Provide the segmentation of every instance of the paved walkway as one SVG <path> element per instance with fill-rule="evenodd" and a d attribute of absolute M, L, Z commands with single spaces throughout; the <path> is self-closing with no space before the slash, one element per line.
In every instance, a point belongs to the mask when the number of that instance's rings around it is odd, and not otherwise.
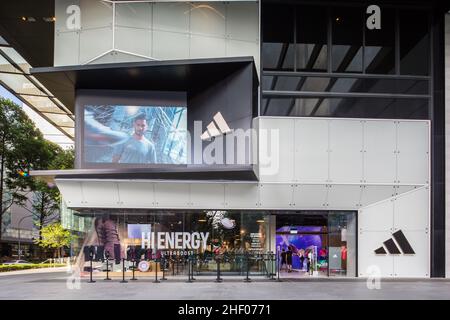
<path fill-rule="evenodd" d="M 12 271 L 0 272 L 0 277 L 5 276 L 17 275 L 30 274 L 40 273 L 59 272 L 63 272 L 67 270 L 67 267 L 56 267 L 52 268 L 37 268 L 22 270 Z"/>
<path fill-rule="evenodd" d="M 224 282 L 215 284 L 212 280 L 198 277 L 194 283 L 186 283 L 184 279 L 171 279 L 158 283 L 152 283 L 152 279 L 142 279 L 121 284 L 119 279 L 104 281 L 98 278 L 96 283 L 87 283 L 87 279 L 82 279 L 77 290 L 76 282 L 74 288 L 70 289 L 72 283 L 67 284 L 69 275 L 64 272 L 51 272 L 4 276 L 0 277 L 0 299 L 148 299 L 197 299 L 202 300 L 267 299 L 316 299 L 320 300 L 327 299 L 450 299 L 450 281 L 442 280 L 382 280 L 380 289 L 369 290 L 364 279 L 353 280 L 345 279 L 308 281 L 302 280 L 286 280 L 282 282 L 254 280 L 250 283 L 245 283 L 240 279 L 229 279 L 224 277 Z"/>

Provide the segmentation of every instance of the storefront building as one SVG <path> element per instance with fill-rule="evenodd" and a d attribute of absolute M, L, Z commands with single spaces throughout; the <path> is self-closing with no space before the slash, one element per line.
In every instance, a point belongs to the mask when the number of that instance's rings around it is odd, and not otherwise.
<path fill-rule="evenodd" d="M 248 252 L 264 262 L 253 262 L 251 273 L 263 275 L 276 269 L 263 256 L 272 252 L 284 276 L 320 276 L 366 277 L 376 274 L 385 277 L 445 277 L 445 155 L 444 18 L 448 8 L 439 2 L 411 1 L 352 2 L 298 1 L 158 2 L 61 0 L 55 2 L 54 66 L 31 69 L 31 74 L 75 115 L 76 170 L 31 173 L 55 181 L 69 208 L 79 217 L 92 218 L 92 227 L 77 250 L 85 260 L 90 246 L 102 247 L 120 267 L 120 258 L 146 259 L 150 247 L 153 255 L 169 250 L 178 254 L 191 250 L 201 256 L 198 266 L 199 275 L 215 271 L 215 263 L 206 256 L 223 255 L 222 273 L 241 274 L 246 269 L 242 259 Z M 293 251 L 292 262 L 288 261 L 284 252 Z"/>

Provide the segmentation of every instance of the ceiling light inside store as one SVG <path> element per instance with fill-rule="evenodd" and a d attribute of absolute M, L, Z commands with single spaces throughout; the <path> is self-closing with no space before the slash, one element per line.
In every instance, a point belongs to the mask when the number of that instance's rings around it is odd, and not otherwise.
<path fill-rule="evenodd" d="M 55 22 L 56 20 L 56 18 L 54 17 L 44 17 L 42 18 L 44 22 L 49 22 L 47 23 Z"/>
<path fill-rule="evenodd" d="M 36 19 L 33 17 L 28 17 L 22 16 L 21 19 L 22 21 L 27 22 L 36 22 Z"/>

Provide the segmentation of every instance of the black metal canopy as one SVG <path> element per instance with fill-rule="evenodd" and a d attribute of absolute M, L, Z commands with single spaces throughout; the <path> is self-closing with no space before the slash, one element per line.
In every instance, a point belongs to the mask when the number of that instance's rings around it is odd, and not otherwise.
<path fill-rule="evenodd" d="M 122 63 L 53 67 L 33 68 L 30 72 L 58 99 L 73 112 L 75 104 L 75 93 L 77 89 L 137 90 L 176 91 L 197 92 L 225 78 L 245 65 L 252 64 L 254 72 L 254 82 L 258 83 L 253 57 L 230 57 L 226 58 L 196 59 L 190 60 L 174 60 Z"/>
<path fill-rule="evenodd" d="M 166 169 L 162 168 L 158 168 L 157 170 L 144 168 L 98 169 L 87 169 L 55 170 L 33 171 L 29 172 L 33 176 L 49 182 L 54 182 L 55 179 L 111 179 L 115 180 L 130 179 L 143 180 L 141 179 L 158 180 L 185 180 L 183 181 L 194 180 L 232 181 L 235 180 L 256 182 L 257 178 L 255 173 L 250 165 L 246 166 L 207 166 L 191 166 L 180 166 L 176 168 L 170 167 Z"/>

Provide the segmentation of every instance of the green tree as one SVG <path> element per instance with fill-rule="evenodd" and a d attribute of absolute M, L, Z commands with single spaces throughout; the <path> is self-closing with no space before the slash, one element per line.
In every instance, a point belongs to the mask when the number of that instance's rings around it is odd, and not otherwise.
<path fill-rule="evenodd" d="M 0 98 L 0 201 L 0 240 L 3 223 L 3 216 L 13 204 L 22 205 L 27 201 L 27 193 L 30 192 L 30 184 L 32 180 L 28 176 L 28 172 L 33 168 L 34 164 L 40 161 L 40 153 L 36 152 L 44 139 L 42 135 L 22 109 L 11 101 L 6 99 Z"/>
<path fill-rule="evenodd" d="M 42 239 L 35 239 L 35 243 L 44 248 L 53 249 L 54 251 L 54 256 L 59 258 L 63 256 L 64 247 L 68 247 L 72 241 L 74 237 L 71 235 L 70 231 L 63 228 L 60 223 L 52 223 L 42 228 Z"/>
<path fill-rule="evenodd" d="M 35 224 L 39 230 L 39 239 L 43 239 L 41 232 L 43 227 L 48 224 L 59 220 L 59 213 L 61 201 L 61 196 L 54 183 L 38 179 L 34 179 L 29 185 L 32 196 L 28 197 L 28 202 L 23 204 L 24 208 L 32 213 Z M 39 159 L 34 166 L 34 170 L 46 170 L 69 169 L 73 168 L 74 160 L 74 154 L 73 149 L 65 150 L 53 143 L 46 140 L 43 140 L 40 147 L 35 151 L 40 154 Z"/>

